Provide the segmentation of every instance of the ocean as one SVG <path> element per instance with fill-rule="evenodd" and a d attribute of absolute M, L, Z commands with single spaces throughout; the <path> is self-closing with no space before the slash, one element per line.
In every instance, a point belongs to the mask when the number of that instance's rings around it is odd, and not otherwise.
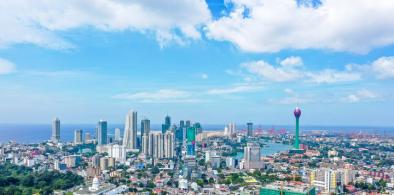
<path fill-rule="evenodd" d="M 51 124 L 0 124 L 0 143 L 4 143 L 10 141 L 15 141 L 19 143 L 39 143 L 49 139 L 51 135 Z M 324 130 L 328 132 L 355 133 L 360 133 L 377 134 L 394 137 L 394 127 L 371 127 L 349 126 L 301 126 L 300 131 L 301 133 L 313 130 Z M 72 141 L 74 136 L 74 130 L 78 129 L 82 129 L 84 133 L 89 132 L 93 137 L 95 133 L 95 124 L 61 124 L 61 140 L 66 141 Z M 294 126 L 276 125 L 255 125 L 254 128 L 265 130 L 274 129 L 278 131 L 282 129 L 292 132 L 294 131 Z M 225 125 L 223 124 L 206 125 L 202 124 L 204 131 L 223 130 Z M 124 124 L 108 124 L 108 134 L 113 136 L 115 128 L 120 128 L 123 136 Z M 161 129 L 161 125 L 152 124 L 150 128 L 157 131 Z M 246 125 L 237 125 L 237 129 L 246 129 Z"/>

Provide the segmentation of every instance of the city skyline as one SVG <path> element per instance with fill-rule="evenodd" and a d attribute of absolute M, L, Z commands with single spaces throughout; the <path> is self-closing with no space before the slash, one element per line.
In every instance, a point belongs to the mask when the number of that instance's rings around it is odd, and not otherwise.
<path fill-rule="evenodd" d="M 67 6 L 61 6 L 64 2 L 28 2 L 23 6 L 16 2 L 1 2 L 0 24 L 4 27 L 0 30 L 0 108 L 8 111 L 0 113 L 0 124 L 9 123 L 45 124 L 56 115 L 68 124 L 78 124 L 95 123 L 100 117 L 114 124 L 122 124 L 124 116 L 130 107 L 139 110 L 141 117 L 148 115 L 153 124 L 163 123 L 163 116 L 168 113 L 173 119 L 186 118 L 195 120 L 205 124 L 226 124 L 231 121 L 238 123 L 251 121 L 255 124 L 292 124 L 292 116 L 287 114 L 298 104 L 303 108 L 303 125 L 329 125 L 394 126 L 389 108 L 394 106 L 394 35 L 392 11 L 394 6 L 389 0 L 373 2 L 326 0 L 268 1 L 252 2 L 215 0 L 211 1 L 192 0 L 188 3 L 175 1 L 173 6 L 163 6 L 166 2 L 104 2 L 92 0 L 93 10 L 87 9 L 85 4 L 71 3 Z M 142 12 L 135 12 L 134 7 L 141 7 Z M 276 14 L 282 10 L 286 13 L 280 16 Z M 365 22 L 365 15 L 369 16 Z"/>
<path fill-rule="evenodd" d="M 394 0 L 140 0 L 34 0 L 0 1 L 0 179 L 0 194 L 113 195 L 215 194 L 232 195 L 356 195 L 372 194 L 394 195 L 394 120 L 391 111 L 394 105 Z"/>

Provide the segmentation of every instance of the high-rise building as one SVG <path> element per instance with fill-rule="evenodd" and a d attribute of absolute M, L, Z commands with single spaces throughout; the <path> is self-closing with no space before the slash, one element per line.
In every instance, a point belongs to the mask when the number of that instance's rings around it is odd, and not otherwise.
<path fill-rule="evenodd" d="M 151 132 L 148 136 L 148 155 L 151 156 L 153 155 L 154 141 L 154 133 Z"/>
<path fill-rule="evenodd" d="M 165 118 L 165 121 L 163 125 L 162 123 L 162 132 L 163 134 L 170 129 L 171 125 L 171 120 L 170 116 L 167 115 Z"/>
<path fill-rule="evenodd" d="M 68 156 L 65 156 L 64 158 L 64 162 L 68 168 L 73 168 L 79 165 L 81 161 L 81 156 L 79 155 L 72 155 Z"/>
<path fill-rule="evenodd" d="M 107 157 L 101 157 L 100 160 L 100 164 L 99 162 L 100 166 L 100 170 L 104 171 L 102 170 L 107 170 L 109 166 L 109 158 Z"/>
<path fill-rule="evenodd" d="M 163 134 L 159 132 L 155 133 L 151 133 L 153 134 L 152 145 L 153 150 L 152 153 L 153 158 L 154 158 L 158 159 L 163 158 L 164 154 L 163 148 L 164 150 L 163 143 Z"/>
<path fill-rule="evenodd" d="M 229 123 L 228 126 L 225 126 L 224 131 L 224 135 L 229 136 L 231 136 L 235 133 L 236 129 L 235 123 Z"/>
<path fill-rule="evenodd" d="M 126 160 L 126 149 L 125 147 L 121 145 L 116 144 L 114 145 L 109 145 L 110 147 L 108 149 L 108 156 L 113 157 L 116 161 L 123 162 Z"/>
<path fill-rule="evenodd" d="M 142 135 L 142 152 L 145 156 L 149 156 L 151 153 L 149 151 L 150 147 L 149 146 L 150 142 L 149 144 L 149 134 L 146 134 Z"/>
<path fill-rule="evenodd" d="M 188 127 L 191 127 L 191 121 L 190 120 L 186 120 L 186 125 L 184 126 Z"/>
<path fill-rule="evenodd" d="M 183 128 L 185 125 L 185 121 L 184 120 L 180 120 L 180 124 L 179 122 L 180 126 L 180 128 Z"/>
<path fill-rule="evenodd" d="M 236 133 L 236 124 L 233 122 L 229 124 L 229 132 L 231 135 Z"/>
<path fill-rule="evenodd" d="M 107 144 L 107 121 L 101 120 L 100 120 L 97 125 L 96 130 L 97 128 L 96 136 L 98 146 L 99 145 L 103 145 Z"/>
<path fill-rule="evenodd" d="M 92 139 L 91 141 L 91 136 L 89 132 L 86 132 L 85 135 L 85 143 L 91 143 Z"/>
<path fill-rule="evenodd" d="M 299 119 L 301 115 L 301 109 L 298 107 L 296 107 L 294 111 L 294 115 L 296 119 L 296 123 L 295 136 L 295 141 L 294 145 L 295 149 L 299 149 Z"/>
<path fill-rule="evenodd" d="M 314 186 L 320 190 L 321 191 L 327 193 L 336 192 L 337 184 L 337 180 L 338 182 L 337 175 L 338 177 L 337 171 L 329 169 L 324 168 L 322 169 L 312 170 L 310 173 L 310 184 Z"/>
<path fill-rule="evenodd" d="M 123 141 L 123 146 L 124 146 L 128 149 L 136 149 L 137 147 L 137 112 L 132 110 L 130 110 L 126 117 L 125 127 Z"/>
<path fill-rule="evenodd" d="M 168 114 L 165 118 L 165 124 L 170 126 L 171 124 L 171 119 L 169 115 Z"/>
<path fill-rule="evenodd" d="M 342 180 L 342 184 L 347 185 L 350 183 L 353 183 L 354 179 L 355 181 L 355 176 L 356 174 L 354 170 L 353 172 L 353 170 L 349 168 L 346 168 L 342 170 L 342 178 L 341 176 Z"/>
<path fill-rule="evenodd" d="M 141 136 L 146 135 L 144 134 L 148 135 L 150 132 L 150 120 L 148 119 L 144 119 L 142 120 L 141 121 Z"/>
<path fill-rule="evenodd" d="M 174 141 L 175 138 L 174 133 L 167 131 L 164 135 L 164 158 L 173 158 L 175 155 L 175 145 Z"/>
<path fill-rule="evenodd" d="M 247 143 L 247 145 L 244 149 L 244 168 L 249 170 L 250 169 L 259 169 L 263 168 L 263 163 L 261 160 L 261 148 L 259 144 L 257 143 Z"/>
<path fill-rule="evenodd" d="M 60 119 L 56 117 L 57 118 L 53 119 L 52 124 L 52 134 L 51 138 L 52 142 L 57 143 L 60 141 Z"/>
<path fill-rule="evenodd" d="M 82 139 L 83 131 L 80 129 L 76 130 L 75 129 L 74 136 L 74 144 L 82 144 L 83 142 L 83 137 Z"/>
<path fill-rule="evenodd" d="M 175 133 L 176 141 L 180 143 L 183 141 L 183 129 L 185 129 L 185 127 L 178 127 L 177 129 L 176 127 Z"/>
<path fill-rule="evenodd" d="M 188 127 L 187 130 L 186 134 L 187 138 L 187 155 L 191 156 L 195 156 L 195 145 L 196 131 L 194 127 Z"/>
<path fill-rule="evenodd" d="M 116 142 L 120 142 L 122 138 L 121 137 L 121 132 L 120 128 L 115 128 L 114 138 Z"/>
<path fill-rule="evenodd" d="M 253 123 L 252 122 L 248 122 L 247 125 L 247 136 L 252 137 L 253 135 Z"/>
<path fill-rule="evenodd" d="M 196 134 L 198 134 L 202 133 L 203 129 L 202 131 L 202 127 L 200 123 L 198 122 L 196 122 L 196 124 L 195 122 L 193 126 L 196 130 Z"/>

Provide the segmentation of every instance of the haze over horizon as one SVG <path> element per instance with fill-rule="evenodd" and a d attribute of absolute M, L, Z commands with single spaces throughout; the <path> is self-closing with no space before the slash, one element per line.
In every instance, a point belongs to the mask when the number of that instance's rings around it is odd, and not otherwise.
<path fill-rule="evenodd" d="M 394 108 L 394 11 L 394 4 L 389 0 L 375 1 L 342 0 L 254 1 L 224 0 L 156 1 L 129 2 L 92 0 L 88 3 L 61 1 L 24 1 L 0 2 L 0 108 L 0 124 L 49 124 L 54 116 L 58 116 L 64 124 L 93 124 L 102 118 L 113 124 L 123 124 L 125 116 L 129 109 L 137 109 L 139 120 L 146 116 L 155 124 L 162 123 L 167 112 L 173 119 L 173 124 L 181 120 L 199 121 L 203 124 L 226 124 L 232 121 L 242 124 L 251 121 L 257 124 L 293 125 L 294 121 L 293 110 L 298 104 L 302 108 L 301 125 L 319 125 L 376 126 L 393 127 L 394 122 L 390 108 Z"/>

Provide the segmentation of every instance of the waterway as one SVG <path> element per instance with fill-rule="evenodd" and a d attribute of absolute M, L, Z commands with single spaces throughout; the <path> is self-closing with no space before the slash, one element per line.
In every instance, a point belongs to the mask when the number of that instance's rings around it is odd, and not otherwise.
<path fill-rule="evenodd" d="M 270 156 L 275 154 L 278 153 L 284 152 L 289 150 L 292 149 L 292 146 L 284 144 L 272 142 L 268 142 L 264 143 L 266 144 L 261 150 L 261 155 L 264 156 Z M 236 156 L 236 159 L 240 160 L 243 158 L 244 154 L 244 152 L 238 152 Z"/>

